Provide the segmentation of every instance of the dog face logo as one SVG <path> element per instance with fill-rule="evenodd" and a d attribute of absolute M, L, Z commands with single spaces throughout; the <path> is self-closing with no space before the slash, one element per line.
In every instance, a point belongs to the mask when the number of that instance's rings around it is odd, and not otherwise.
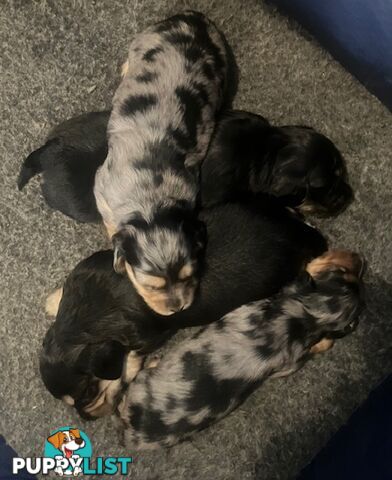
<path fill-rule="evenodd" d="M 82 473 L 82 467 L 83 457 L 91 457 L 92 452 L 90 442 L 87 436 L 77 428 L 69 427 L 63 427 L 51 433 L 46 442 L 44 455 L 55 459 L 57 463 L 55 470 L 56 473 L 61 476 L 76 476 Z"/>
<path fill-rule="evenodd" d="M 60 431 L 52 435 L 47 439 L 54 447 L 62 452 L 65 458 L 69 458 L 73 455 L 75 451 L 80 449 L 85 446 L 85 441 L 81 438 L 79 429 L 71 429 L 69 430 Z"/>

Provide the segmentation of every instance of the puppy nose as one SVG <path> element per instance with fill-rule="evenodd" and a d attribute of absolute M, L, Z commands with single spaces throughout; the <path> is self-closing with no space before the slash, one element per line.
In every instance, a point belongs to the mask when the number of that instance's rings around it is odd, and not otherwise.
<path fill-rule="evenodd" d="M 83 439 L 81 438 L 77 438 L 76 437 L 75 442 L 77 445 L 81 445 L 83 443 Z"/>
<path fill-rule="evenodd" d="M 175 302 L 171 302 L 169 306 L 169 311 L 173 313 L 175 313 L 184 310 L 185 306 L 184 304 L 179 301 L 173 301 Z"/>

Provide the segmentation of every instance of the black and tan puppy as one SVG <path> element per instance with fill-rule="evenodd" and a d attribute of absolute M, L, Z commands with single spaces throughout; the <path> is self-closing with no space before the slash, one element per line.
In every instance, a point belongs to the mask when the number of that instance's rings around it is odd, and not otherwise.
<path fill-rule="evenodd" d="M 70 119 L 60 124 L 50 131 L 45 144 L 30 154 L 24 161 L 18 177 L 18 187 L 21 191 L 33 176 L 42 173 L 41 189 L 46 202 L 51 207 L 80 222 L 101 222 L 102 218 L 97 209 L 93 190 L 96 171 L 106 158 L 108 149 L 106 135 L 109 112 L 91 112 Z"/>
<path fill-rule="evenodd" d="M 111 251 L 97 253 L 80 263 L 66 280 L 58 312 L 61 291 L 50 297 L 55 305 L 49 305 L 52 314 L 57 314 L 56 321 L 47 333 L 41 358 L 41 374 L 47 388 L 54 396 L 74 405 L 82 416 L 98 417 L 112 409 L 114 399 L 120 388 L 124 357 L 130 352 L 124 372 L 124 377 L 128 382 L 140 367 L 142 355 L 154 349 L 161 340 L 175 328 L 207 324 L 245 303 L 272 295 L 293 279 L 309 260 L 326 250 L 326 242 L 318 231 L 301 222 L 284 209 L 272 213 L 270 207 L 264 212 L 245 205 L 222 205 L 201 213 L 201 218 L 206 224 L 209 238 L 198 294 L 189 309 L 177 313 L 168 319 L 153 312 L 138 294 L 130 282 L 122 276 L 115 273 L 112 268 L 113 255 Z"/>
<path fill-rule="evenodd" d="M 275 198 L 283 205 L 298 208 L 305 214 L 310 213 L 333 215 L 344 209 L 350 202 L 353 196 L 342 157 L 330 140 L 308 127 L 273 127 L 260 115 L 239 111 L 231 111 L 219 115 L 216 130 L 201 169 L 201 194 L 203 206 L 208 206 L 254 194 L 264 193 Z M 46 144 L 27 157 L 21 169 L 18 183 L 20 190 L 34 174 L 43 172 L 42 190 L 47 203 L 52 207 L 80 221 L 95 221 L 101 218 L 96 206 L 92 191 L 93 179 L 97 168 L 104 160 L 107 152 L 106 133 L 110 112 L 87 113 L 69 120 L 55 128 L 49 136 Z"/>
<path fill-rule="evenodd" d="M 362 262 L 358 255 L 342 251 L 331 251 L 309 264 L 305 273 L 275 296 L 244 305 L 203 329 L 166 353 L 156 368 L 142 370 L 127 390 L 117 409 L 117 423 L 128 447 L 132 449 L 150 449 L 170 446 L 217 421 L 237 407 L 252 390 L 268 378 L 289 375 L 299 369 L 311 353 L 322 351 L 331 339 L 349 334 L 356 327 L 361 304 L 360 281 Z"/>
<path fill-rule="evenodd" d="M 259 115 L 240 111 L 228 111 L 220 116 L 202 171 L 202 202 L 204 206 L 209 206 L 248 194 L 267 194 L 279 200 L 282 205 L 298 208 L 303 214 L 310 213 L 328 216 L 337 214 L 347 207 L 354 195 L 349 184 L 345 164 L 339 150 L 328 138 L 309 127 L 301 126 L 287 126 L 277 127 L 270 125 L 268 121 Z"/>

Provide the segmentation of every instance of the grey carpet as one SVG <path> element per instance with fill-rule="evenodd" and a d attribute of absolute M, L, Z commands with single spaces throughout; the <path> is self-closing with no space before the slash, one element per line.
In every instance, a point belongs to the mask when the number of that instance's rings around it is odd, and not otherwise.
<path fill-rule="evenodd" d="M 259 1 L 219 0 L 178 1 L 172 0 L 73 0 L 2 1 L 0 7 L 1 65 L 1 205 L 0 216 L 1 238 L 0 260 L 2 268 L 0 279 L 0 431 L 23 456 L 41 456 L 45 438 L 50 429 L 69 424 L 83 428 L 92 440 L 95 454 L 103 457 L 125 453 L 117 445 L 115 434 L 108 421 L 84 423 L 45 391 L 38 375 L 37 355 L 43 335 L 50 322 L 43 312 L 44 297 L 60 283 L 76 262 L 106 244 L 101 227 L 79 225 L 45 207 L 36 180 L 21 194 L 16 189 L 16 175 L 23 157 L 40 144 L 51 125 L 80 112 L 107 108 L 118 80 L 118 69 L 133 33 L 154 21 L 189 6 L 207 13 L 225 32 L 236 55 L 241 72 L 239 91 L 235 103 L 237 107 L 256 111 L 281 124 L 309 124 L 331 137 L 345 155 L 357 199 L 346 213 L 337 219 L 320 223 L 334 245 L 360 250 L 368 260 L 368 309 L 357 332 L 289 378 L 267 382 L 240 409 L 220 423 L 198 435 L 190 442 L 160 453 L 135 453 L 130 478 L 146 480 L 182 479 L 205 480 L 292 479 L 391 368 L 392 312 L 391 222 L 392 142 L 390 113 L 323 50 L 296 26 Z"/>

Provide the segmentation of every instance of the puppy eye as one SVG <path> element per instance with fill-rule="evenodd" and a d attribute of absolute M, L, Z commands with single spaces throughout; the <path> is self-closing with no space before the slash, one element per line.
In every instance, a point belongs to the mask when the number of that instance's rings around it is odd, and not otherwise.
<path fill-rule="evenodd" d="M 151 291 L 159 291 L 164 289 L 164 287 L 160 287 L 156 286 L 147 285 L 144 287 Z"/>
<path fill-rule="evenodd" d="M 180 281 L 185 283 L 191 281 L 193 279 L 193 275 L 191 273 L 190 275 L 186 277 L 181 279 L 182 280 Z"/>

